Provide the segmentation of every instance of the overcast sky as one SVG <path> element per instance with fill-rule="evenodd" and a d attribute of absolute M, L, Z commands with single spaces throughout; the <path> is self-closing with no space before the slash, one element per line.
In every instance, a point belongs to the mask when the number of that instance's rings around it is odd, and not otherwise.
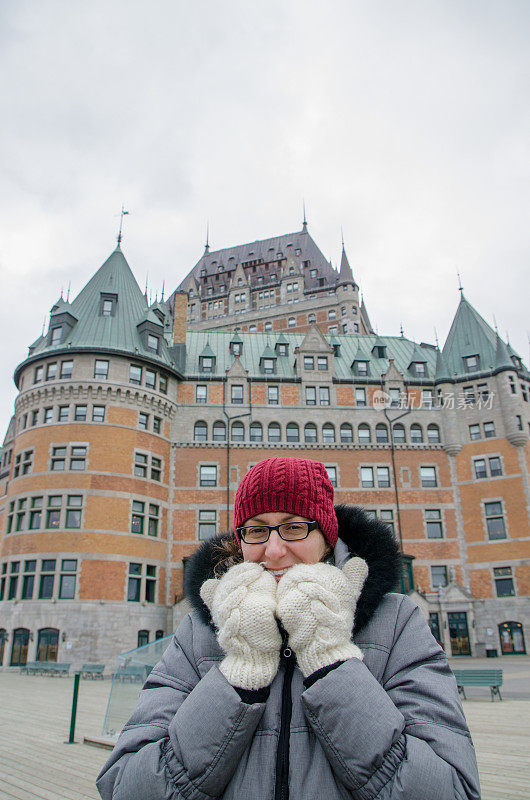
<path fill-rule="evenodd" d="M 70 280 L 72 298 L 114 249 L 122 202 L 131 213 L 125 220 L 123 250 L 140 284 L 172 291 L 203 253 L 207 219 L 212 250 L 300 229 L 305 198 L 310 231 L 326 256 L 338 264 L 342 225 L 348 255 L 373 323 L 381 334 L 398 335 L 401 322 L 407 337 L 433 342 L 435 326 L 443 344 L 459 301 L 457 269 L 467 297 L 492 325 L 494 320 L 528 364 L 530 140 L 529 34 L 530 4 L 527 0 L 284 0 L 215 2 L 174 0 L 39 0 L 3 0 L 0 5 L 0 272 L 2 279 L 0 357 L 4 379 L 0 402 L 0 437 L 8 424 L 15 394 L 11 374 L 41 330 L 46 313 Z"/>

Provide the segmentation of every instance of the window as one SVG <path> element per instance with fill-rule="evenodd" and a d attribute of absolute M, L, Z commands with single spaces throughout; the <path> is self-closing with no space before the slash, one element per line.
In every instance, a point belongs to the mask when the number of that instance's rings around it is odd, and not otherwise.
<path fill-rule="evenodd" d="M 394 533 L 394 527 L 393 510 L 381 510 L 379 514 L 380 519 L 391 529 L 392 533 Z"/>
<path fill-rule="evenodd" d="M 46 523 L 46 528 L 52 529 L 56 529 L 60 527 L 61 515 L 62 499 L 62 495 L 53 495 L 48 497 Z"/>
<path fill-rule="evenodd" d="M 39 366 L 35 368 L 34 374 L 34 378 L 33 383 L 35 384 L 40 382 L 43 380 L 43 376 L 44 370 L 43 366 Z"/>
<path fill-rule="evenodd" d="M 45 559 L 41 561 L 41 569 L 39 593 L 39 599 L 51 599 L 53 595 L 53 590 L 54 584 L 56 563 L 55 559 Z"/>
<path fill-rule="evenodd" d="M 338 332 L 338 326 L 334 325 L 332 326 L 328 326 L 328 333 L 331 334 L 337 334 Z"/>
<path fill-rule="evenodd" d="M 162 462 L 160 458 L 151 455 L 151 465 L 150 474 L 151 480 L 160 481 L 161 479 L 161 474 Z"/>
<path fill-rule="evenodd" d="M 314 368 L 314 357 L 312 356 L 304 356 L 303 359 L 303 365 L 305 370 L 313 370 Z"/>
<path fill-rule="evenodd" d="M 129 382 L 136 385 L 141 385 L 142 381 L 142 367 L 135 365 L 131 364 L 130 369 Z"/>
<path fill-rule="evenodd" d="M 392 431 L 395 444 L 402 444 L 406 442 L 406 435 L 404 426 L 400 422 L 393 425 Z"/>
<path fill-rule="evenodd" d="M 443 538 L 442 518 L 440 509 L 426 509 L 425 514 L 426 528 L 427 538 L 432 539 L 439 539 Z"/>
<path fill-rule="evenodd" d="M 66 528 L 77 529 L 81 528 L 82 502 L 82 496 L 74 495 L 67 495 L 65 526 Z"/>
<path fill-rule="evenodd" d="M 62 446 L 60 447 L 52 447 L 51 468 L 52 471 L 64 471 L 66 467 L 66 456 L 67 448 Z"/>
<path fill-rule="evenodd" d="M 503 539 L 507 538 L 506 533 L 504 516 L 503 511 L 503 506 L 501 501 L 495 501 L 491 502 L 485 502 L 484 507 L 488 537 L 491 540 Z"/>
<path fill-rule="evenodd" d="M 494 424 L 491 420 L 490 422 L 484 422 L 483 426 L 484 428 L 484 434 L 486 438 L 491 438 L 496 436 L 495 428 Z"/>
<path fill-rule="evenodd" d="M 337 483 L 337 470 L 336 466 L 325 466 L 325 468 L 331 483 L 336 488 L 338 484 Z"/>
<path fill-rule="evenodd" d="M 297 423 L 292 422 L 287 424 L 286 429 L 286 438 L 287 442 L 299 442 L 299 427 Z"/>
<path fill-rule="evenodd" d="M 243 385 L 231 385 L 231 402 L 234 404 L 243 404 Z"/>
<path fill-rule="evenodd" d="M 288 327 L 291 328 L 295 327 L 296 323 L 296 321 L 295 317 L 289 317 L 288 322 Z"/>
<path fill-rule="evenodd" d="M 77 559 L 63 559 L 61 562 L 61 568 L 59 588 L 59 599 L 75 599 L 76 570 L 77 570 Z"/>
<path fill-rule="evenodd" d="M 369 444 L 371 441 L 371 434 L 370 427 L 365 423 L 359 424 L 358 433 L 358 439 L 360 444 Z"/>
<path fill-rule="evenodd" d="M 200 478 L 199 483 L 201 487 L 209 487 L 217 485 L 217 465 L 200 465 Z"/>
<path fill-rule="evenodd" d="M 367 403 L 366 398 L 366 388 L 355 388 L 355 402 L 357 407 L 366 407 Z"/>
<path fill-rule="evenodd" d="M 267 386 L 267 403 L 270 405 L 279 405 L 279 386 Z"/>
<path fill-rule="evenodd" d="M 199 368 L 202 373 L 213 373 L 214 369 L 215 358 L 208 356 L 201 356 L 199 359 Z"/>
<path fill-rule="evenodd" d="M 69 406 L 67 405 L 61 405 L 63 406 L 59 406 L 58 415 L 58 422 L 68 422 L 69 418 Z"/>
<path fill-rule="evenodd" d="M 317 429 L 315 423 L 307 423 L 304 427 L 304 441 L 307 443 L 317 443 Z"/>
<path fill-rule="evenodd" d="M 156 566 L 147 564 L 143 565 L 140 563 L 129 563 L 129 570 L 127 600 L 133 602 L 140 602 L 142 599 L 151 603 L 155 602 L 156 578 Z"/>
<path fill-rule="evenodd" d="M 154 353 L 158 353 L 159 349 L 159 337 L 148 333 L 147 340 L 147 349 Z"/>
<path fill-rule="evenodd" d="M 486 463 L 485 459 L 478 459 L 474 461 L 475 477 L 478 479 L 482 479 L 487 477 Z"/>
<path fill-rule="evenodd" d="M 207 386 L 203 384 L 196 385 L 196 390 L 195 397 L 196 403 L 207 403 Z"/>
<path fill-rule="evenodd" d="M 433 589 L 442 588 L 448 585 L 448 581 L 447 566 L 431 566 L 431 581 Z"/>
<path fill-rule="evenodd" d="M 143 412 L 139 412 L 138 417 L 138 427 L 143 430 L 147 430 L 149 421 L 149 416 L 148 414 Z"/>
<path fill-rule="evenodd" d="M 241 421 L 236 421 L 232 423 L 231 430 L 231 437 L 232 441 L 237 442 L 243 442 L 245 439 L 245 430 L 244 425 Z"/>
<path fill-rule="evenodd" d="M 131 532 L 141 534 L 143 534 L 146 530 L 148 535 L 154 537 L 158 536 L 158 530 L 160 511 L 159 505 L 151 503 L 146 503 L 142 501 L 132 501 Z"/>
<path fill-rule="evenodd" d="M 167 392 L 168 380 L 166 375 L 160 374 L 159 377 L 159 391 L 162 393 L 167 394 Z"/>
<path fill-rule="evenodd" d="M 281 442 L 281 429 L 278 423 L 273 422 L 268 425 L 268 440 L 270 443 Z"/>
<path fill-rule="evenodd" d="M 16 454 L 13 475 L 15 478 L 19 476 L 28 474 L 32 471 L 33 461 L 33 450 L 29 450 Z"/>
<path fill-rule="evenodd" d="M 366 377 L 368 374 L 368 367 L 369 365 L 367 361 L 354 361 L 353 364 L 354 372 L 357 376 L 362 377 Z"/>
<path fill-rule="evenodd" d="M 30 501 L 29 523 L 28 528 L 30 530 L 35 530 L 40 529 L 41 523 L 42 513 L 43 499 L 42 495 L 37 497 L 32 497 Z"/>
<path fill-rule="evenodd" d="M 517 429 L 521 431 L 523 430 L 522 416 L 520 415 L 516 415 L 516 419 Z"/>
<path fill-rule="evenodd" d="M 76 405 L 75 408 L 74 421 L 86 421 L 87 415 L 87 405 Z"/>
<path fill-rule="evenodd" d="M 8 600 L 16 599 L 20 567 L 20 561 L 12 561 L 10 567 L 10 574 L 9 585 Z"/>
<path fill-rule="evenodd" d="M 138 648 L 146 646 L 149 642 L 149 630 L 143 629 L 138 631 L 137 636 L 137 646 Z"/>
<path fill-rule="evenodd" d="M 335 320 L 336 318 L 336 310 L 334 309 L 330 309 L 328 312 L 328 319 L 331 320 Z"/>
<path fill-rule="evenodd" d="M 308 319 L 308 324 L 311 324 L 316 322 L 316 315 L 313 313 L 309 313 L 308 316 L 307 321 Z"/>
<path fill-rule="evenodd" d="M 388 389 L 388 393 L 390 398 L 390 407 L 396 408 L 401 407 L 401 393 L 399 388 L 394 387 Z"/>
<path fill-rule="evenodd" d="M 493 568 L 493 572 L 495 581 L 496 593 L 498 597 L 502 597 L 515 596 L 515 592 L 514 583 L 512 575 L 512 567 L 508 566 L 503 567 Z"/>
<path fill-rule="evenodd" d="M 60 378 L 63 379 L 69 379 L 72 377 L 73 367 L 73 360 L 61 361 Z"/>
<path fill-rule="evenodd" d="M 198 539 L 201 540 L 211 539 L 217 534 L 217 514 L 216 510 L 199 510 L 198 521 Z"/>
<path fill-rule="evenodd" d="M 263 358 L 261 360 L 263 372 L 266 374 L 275 374 L 275 358 Z"/>
<path fill-rule="evenodd" d="M 421 487 L 436 487 L 437 485 L 436 468 L 431 466 L 421 466 L 420 469 Z"/>
<path fill-rule="evenodd" d="M 374 479 L 374 472 L 372 467 L 361 467 L 361 486 L 364 488 L 372 488 L 375 486 Z"/>
<path fill-rule="evenodd" d="M 426 364 L 423 362 L 411 362 L 411 370 L 413 374 L 417 377 L 425 377 L 427 374 Z"/>
<path fill-rule="evenodd" d="M 377 470 L 377 481 L 379 488 L 386 488 L 390 487 L 390 472 L 388 467 L 383 466 L 379 467 L 378 465 Z"/>
<path fill-rule="evenodd" d="M 473 441 L 481 439 L 481 435 L 480 426 L 477 424 L 471 424 L 473 425 L 469 425 L 469 428 L 470 440 Z"/>
<path fill-rule="evenodd" d="M 101 360 L 95 359 L 94 378 L 98 380 L 105 380 L 108 378 L 109 364 L 109 360 Z"/>
<path fill-rule="evenodd" d="M 20 531 L 24 530 L 26 521 L 26 513 L 27 499 L 23 498 L 17 500 L 17 509 L 15 530 Z"/>
<path fill-rule="evenodd" d="M 478 394 L 480 399 L 486 402 L 489 398 L 489 391 L 488 384 L 478 384 L 477 387 Z"/>
<path fill-rule="evenodd" d="M 46 380 L 53 380 L 56 378 L 57 374 L 57 362 L 52 362 L 47 364 L 46 373 Z"/>
<path fill-rule="evenodd" d="M 38 418 L 38 411 L 39 410 L 35 409 L 31 412 L 31 419 L 30 424 L 33 428 L 36 424 L 37 426 Z"/>
<path fill-rule="evenodd" d="M 24 571 L 22 588 L 21 599 L 33 599 L 35 580 L 36 564 L 36 560 L 29 560 L 24 562 Z"/>
<path fill-rule="evenodd" d="M 329 387 L 325 386 L 324 387 L 320 386 L 319 389 L 319 402 L 321 406 L 330 406 L 330 392 Z"/>
<path fill-rule="evenodd" d="M 92 421 L 100 423 L 104 422 L 105 416 L 105 406 L 94 405 L 92 409 Z"/>
<path fill-rule="evenodd" d="M 57 345 L 61 343 L 62 339 L 63 327 L 61 326 L 54 326 L 51 330 L 51 345 Z"/>
<path fill-rule="evenodd" d="M 53 408 L 51 407 L 47 407 L 43 409 L 43 424 L 47 424 L 52 422 L 53 418 Z"/>
<path fill-rule="evenodd" d="M 382 423 L 378 423 L 376 426 L 376 443 L 388 443 L 389 439 L 388 438 L 388 429 L 386 425 Z"/>
<path fill-rule="evenodd" d="M 353 428 L 349 423 L 345 423 L 340 426 L 340 439 L 341 443 L 348 443 L 348 444 L 353 442 Z"/>
<path fill-rule="evenodd" d="M 466 386 L 463 390 L 463 397 L 465 405 L 473 405 L 476 401 L 474 387 L 472 386 Z"/>
<path fill-rule="evenodd" d="M 473 463 L 474 464 L 475 476 L 478 479 L 488 478 L 488 467 L 490 477 L 496 477 L 503 474 L 502 463 L 500 457 L 494 456 L 487 458 L 475 459 Z"/>
<path fill-rule="evenodd" d="M 306 405 L 316 405 L 316 387 L 312 386 L 307 386 L 305 389 L 305 393 Z"/>
<path fill-rule="evenodd" d="M 70 454 L 69 469 L 75 471 L 84 471 L 86 466 L 86 460 L 87 446 L 76 446 L 72 445 L 70 448 Z"/>
<path fill-rule="evenodd" d="M 434 424 L 429 424 L 427 428 L 427 436 L 429 444 L 436 444 L 440 443 L 440 433 L 438 425 Z"/>
<path fill-rule="evenodd" d="M 263 431 L 261 423 L 257 422 L 253 422 L 250 426 L 250 442 L 263 442 Z"/>
<path fill-rule="evenodd" d="M 425 408 L 432 408 L 434 399 L 433 390 L 431 389 L 422 389 L 421 394 L 421 406 Z"/>
<path fill-rule="evenodd" d="M 213 426 L 213 441 L 226 441 L 226 424 L 222 421 L 216 421 Z"/>
<path fill-rule="evenodd" d="M 145 373 L 145 384 L 146 388 L 155 389 L 156 387 L 156 371 L 146 368 Z"/>
<path fill-rule="evenodd" d="M 423 432 L 421 426 L 418 424 L 412 424 L 410 430 L 410 435 L 412 444 L 418 444 L 423 443 Z"/>
<path fill-rule="evenodd" d="M 335 429 L 332 423 L 325 423 L 322 428 L 322 441 L 325 443 L 335 443 Z"/>
<path fill-rule="evenodd" d="M 471 373 L 479 370 L 480 366 L 479 359 L 479 355 L 472 355 L 463 358 L 465 371 L 468 373 Z"/>
<path fill-rule="evenodd" d="M 502 463 L 500 457 L 491 457 L 487 460 L 489 461 L 490 475 L 493 477 L 499 476 L 503 474 L 502 467 Z"/>

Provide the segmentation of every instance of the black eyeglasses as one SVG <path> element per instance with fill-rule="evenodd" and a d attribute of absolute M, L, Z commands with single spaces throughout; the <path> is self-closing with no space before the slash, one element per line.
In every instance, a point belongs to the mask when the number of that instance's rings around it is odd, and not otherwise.
<path fill-rule="evenodd" d="M 305 539 L 311 531 L 319 527 L 319 523 L 315 521 L 309 522 L 293 521 L 271 526 L 265 524 L 239 527 L 236 529 L 237 533 L 241 540 L 248 544 L 259 544 L 267 542 L 273 530 L 277 531 L 280 537 L 286 541 L 293 541 Z"/>

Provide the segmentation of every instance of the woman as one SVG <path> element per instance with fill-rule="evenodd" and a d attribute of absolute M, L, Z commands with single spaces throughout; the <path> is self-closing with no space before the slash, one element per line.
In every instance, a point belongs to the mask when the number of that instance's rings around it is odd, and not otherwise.
<path fill-rule="evenodd" d="M 206 542 L 188 562 L 185 590 L 194 609 L 183 621 L 166 653 L 150 674 L 136 708 L 97 782 L 103 800 L 194 800 L 227 799 L 353 800 L 477 800 L 480 796 L 475 754 L 452 674 L 419 609 L 408 597 L 393 593 L 400 569 L 397 546 L 389 528 L 352 507 L 333 506 L 333 488 L 322 463 L 296 458 L 272 458 L 256 464 L 242 480 L 235 497 L 235 534 Z"/>

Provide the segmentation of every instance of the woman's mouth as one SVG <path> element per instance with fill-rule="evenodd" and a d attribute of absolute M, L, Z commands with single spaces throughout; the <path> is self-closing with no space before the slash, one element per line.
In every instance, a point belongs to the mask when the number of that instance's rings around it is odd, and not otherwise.
<path fill-rule="evenodd" d="M 285 569 L 278 570 L 268 569 L 269 573 L 272 574 L 276 581 L 279 581 L 283 575 L 287 572 L 288 568 L 283 568 Z"/>

